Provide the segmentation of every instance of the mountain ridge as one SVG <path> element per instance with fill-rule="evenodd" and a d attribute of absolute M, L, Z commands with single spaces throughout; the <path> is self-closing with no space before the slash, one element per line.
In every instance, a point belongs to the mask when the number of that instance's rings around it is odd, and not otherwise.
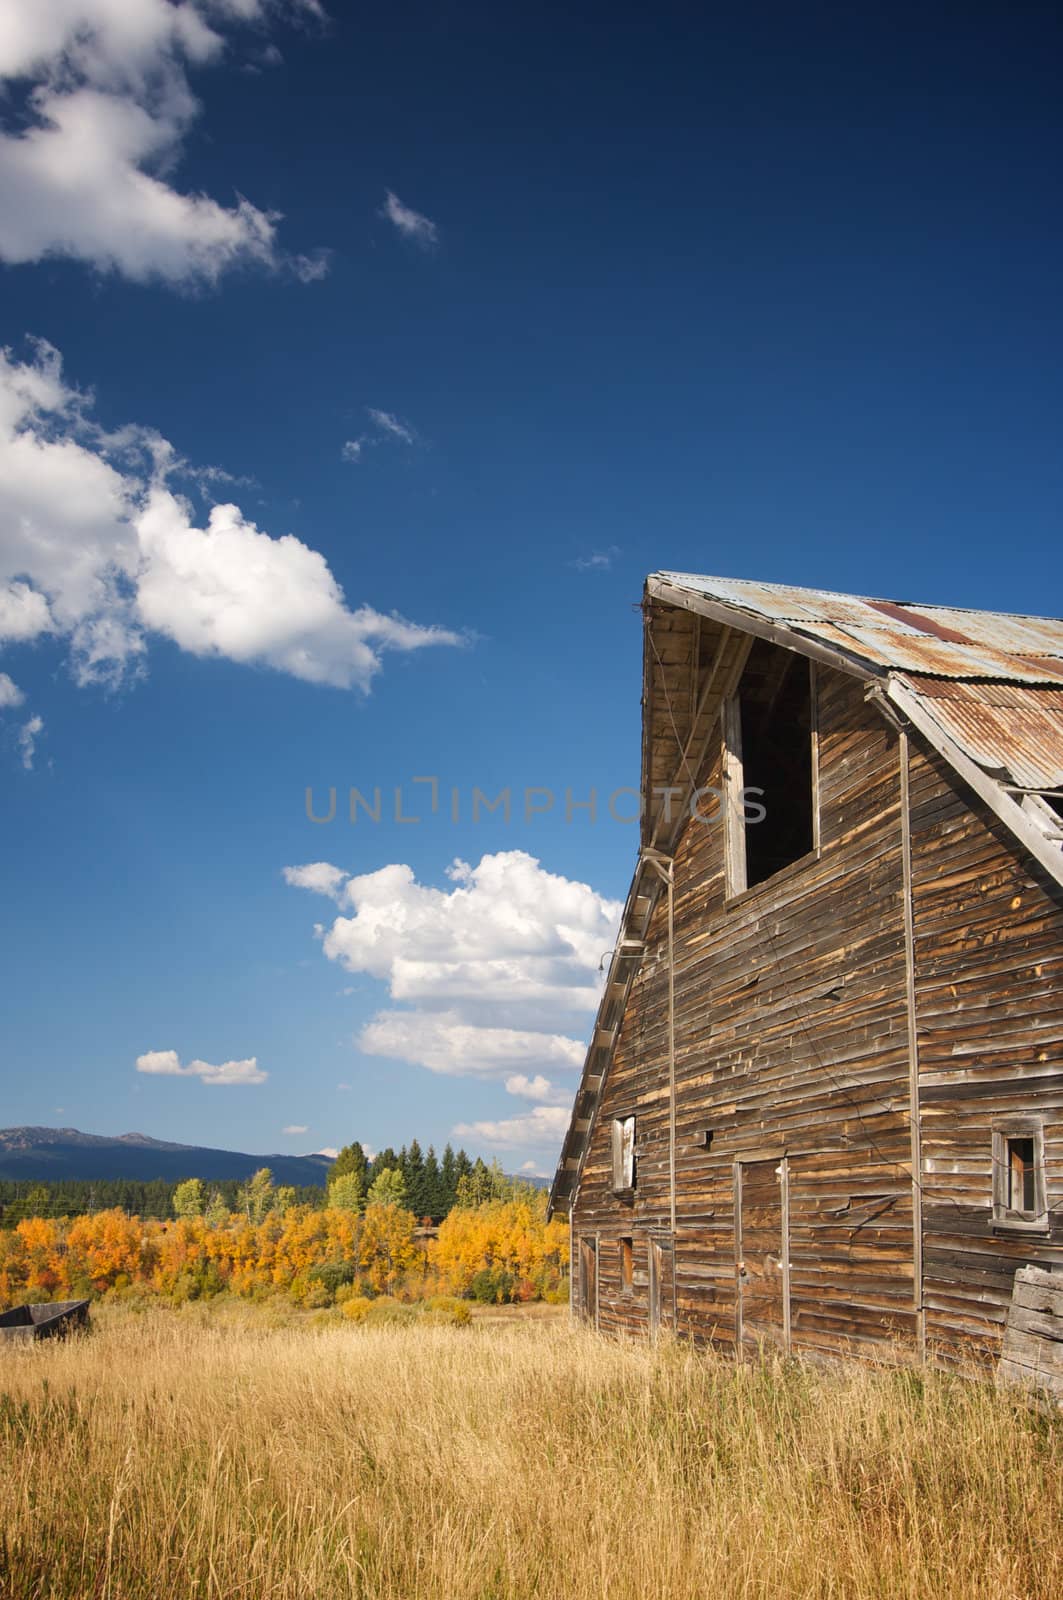
<path fill-rule="evenodd" d="M 324 1184 L 332 1159 L 322 1155 L 255 1154 L 158 1140 L 136 1131 L 113 1136 L 87 1134 L 78 1129 L 27 1125 L 0 1130 L 0 1179 L 38 1181 L 128 1179 L 146 1181 L 157 1179 L 176 1181 L 197 1176 L 205 1181 L 246 1178 L 263 1166 L 269 1166 L 276 1182 L 301 1186 Z"/>

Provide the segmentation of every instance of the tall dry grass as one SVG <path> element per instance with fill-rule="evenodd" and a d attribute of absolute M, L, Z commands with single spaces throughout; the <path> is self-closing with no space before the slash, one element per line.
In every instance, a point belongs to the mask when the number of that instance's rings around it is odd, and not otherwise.
<path fill-rule="evenodd" d="M 127 1600 L 209 1597 L 406 1600 L 729 1600 L 729 1596 L 968 1597 L 1020 1600 L 1063 1594 L 1063 1508 L 1058 1423 L 966 1380 L 878 1369 L 822 1374 L 795 1365 L 738 1368 L 687 1349 L 616 1345 L 560 1324 L 451 1328 L 273 1328 L 249 1315 L 236 1325 L 193 1314 L 155 1311 L 137 1318 L 104 1317 L 92 1338 L 0 1357 L 0 1526 L 0 1592 L 6 1597 Z"/>

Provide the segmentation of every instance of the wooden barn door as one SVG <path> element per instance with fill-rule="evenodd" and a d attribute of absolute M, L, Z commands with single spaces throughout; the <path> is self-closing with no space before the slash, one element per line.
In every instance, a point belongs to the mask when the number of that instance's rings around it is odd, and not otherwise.
<path fill-rule="evenodd" d="M 773 1159 L 736 1162 L 735 1175 L 735 1232 L 737 1287 L 737 1345 L 750 1348 L 773 1347 L 788 1351 L 790 1346 L 789 1269 L 788 1252 L 788 1166 L 785 1159 Z"/>
<path fill-rule="evenodd" d="M 580 1313 L 584 1320 L 593 1326 L 597 1325 L 597 1238 L 593 1236 L 580 1238 L 579 1268 L 580 1300 Z"/>
<path fill-rule="evenodd" d="M 651 1235 L 648 1246 L 649 1282 L 649 1329 L 651 1338 L 656 1338 L 662 1327 L 672 1327 L 674 1323 L 674 1270 L 672 1238 Z"/>

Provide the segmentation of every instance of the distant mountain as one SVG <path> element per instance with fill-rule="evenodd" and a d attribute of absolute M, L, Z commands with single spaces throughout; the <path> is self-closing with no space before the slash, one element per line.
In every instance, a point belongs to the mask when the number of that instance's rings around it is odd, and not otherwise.
<path fill-rule="evenodd" d="M 112 1137 L 93 1136 L 72 1128 L 22 1127 L 0 1130 L 0 1179 L 57 1182 L 65 1180 L 178 1180 L 193 1177 L 208 1181 L 243 1180 L 265 1165 L 270 1168 L 276 1183 L 300 1186 L 324 1184 L 332 1159 L 321 1155 L 292 1156 L 283 1154 L 255 1155 L 161 1141 L 136 1132 Z"/>

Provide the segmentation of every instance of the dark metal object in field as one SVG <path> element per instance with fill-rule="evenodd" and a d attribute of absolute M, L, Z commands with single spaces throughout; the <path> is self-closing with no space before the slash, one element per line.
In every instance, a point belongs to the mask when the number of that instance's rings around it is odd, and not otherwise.
<path fill-rule="evenodd" d="M 64 1337 L 73 1330 L 87 1327 L 89 1319 L 89 1300 L 24 1305 L 0 1314 L 0 1344 L 28 1344 L 38 1340 L 56 1337 Z"/>

